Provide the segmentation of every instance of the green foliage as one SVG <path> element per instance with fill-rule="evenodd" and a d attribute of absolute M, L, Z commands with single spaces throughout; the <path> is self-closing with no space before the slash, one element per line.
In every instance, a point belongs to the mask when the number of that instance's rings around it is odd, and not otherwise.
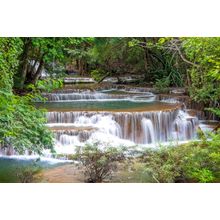
<path fill-rule="evenodd" d="M 213 182 L 214 178 L 215 179 L 212 172 L 209 170 L 205 168 L 203 168 L 199 170 L 198 169 L 191 172 L 190 174 L 192 178 L 198 180 L 198 182 L 202 183 L 206 183 Z"/>
<path fill-rule="evenodd" d="M 218 108 L 207 108 L 206 110 L 210 111 L 216 115 L 216 116 L 220 117 L 220 109 Z"/>
<path fill-rule="evenodd" d="M 145 71 L 147 71 L 147 75 L 146 80 L 152 80 L 152 82 L 154 82 L 158 79 L 165 78 L 169 78 L 170 82 L 170 85 L 175 86 L 183 86 L 184 82 L 185 69 L 181 62 L 180 61 L 178 56 L 172 51 L 168 50 L 166 44 L 173 38 L 158 38 L 152 37 L 154 38 L 134 38 L 128 43 L 130 47 L 138 47 L 142 49 L 147 55 L 145 63 Z M 141 59 L 143 60 L 143 56 Z M 147 64 L 147 68 L 146 70 L 146 66 Z"/>
<path fill-rule="evenodd" d="M 22 41 L 18 38 L 0 38 L 0 87 L 1 91 L 4 91 L 11 92 L 11 91 L 13 84 L 13 75 L 17 69 L 18 63 L 18 57 L 20 54 L 22 50 L 21 51 Z"/>
<path fill-rule="evenodd" d="M 22 153 L 27 151 L 36 153 L 41 154 L 42 150 L 46 148 L 52 149 L 52 134 L 45 125 L 46 121 L 45 115 L 43 111 L 37 109 L 31 104 L 31 100 L 35 97 L 31 94 L 21 97 L 13 94 L 12 88 L 13 86 L 13 77 L 17 69 L 19 63 L 18 58 L 21 52 L 20 44 L 22 44 L 20 38 L 1 38 L 0 41 L 0 81 L 0 147 L 13 147 L 17 152 Z"/>
<path fill-rule="evenodd" d="M 18 70 L 14 76 L 15 85 L 14 86 L 15 88 L 22 89 L 30 83 L 36 84 L 37 80 L 40 79 L 42 72 L 44 71 L 51 77 L 58 77 L 63 76 L 66 70 L 66 65 L 71 62 L 69 54 L 67 53 L 67 49 L 72 46 L 74 46 L 74 42 L 72 38 L 65 38 L 37 37 L 35 38 L 19 38 L 23 43 L 23 47 L 21 47 L 22 51 L 21 56 L 18 57 L 19 65 Z"/>
<path fill-rule="evenodd" d="M 168 91 L 168 88 L 170 84 L 170 82 L 169 78 L 164 78 L 162 79 L 157 79 L 154 85 L 155 88 L 158 92 L 163 93 Z"/>
<path fill-rule="evenodd" d="M 191 97 L 197 102 L 203 103 L 205 107 L 208 107 L 215 114 L 219 116 L 220 90 L 220 60 L 219 56 L 220 52 L 220 38 L 123 38 L 119 37 L 115 38 L 29 38 L 31 42 L 27 52 L 27 58 L 23 59 L 23 52 L 27 42 L 27 38 L 0 38 L 0 133 L 1 147 L 14 145 L 18 151 L 22 152 L 26 149 L 37 152 L 42 151 L 43 147 L 50 148 L 52 138 L 50 133 L 44 125 L 45 121 L 44 112 L 37 110 L 31 105 L 31 101 L 35 98 L 40 98 L 39 92 L 49 92 L 62 86 L 62 81 L 57 78 L 58 75 L 53 76 L 53 73 L 63 73 L 67 65 L 77 65 L 92 75 L 97 80 L 107 73 L 111 75 L 136 74 L 147 74 L 146 80 L 155 82 L 155 88 L 160 92 L 166 92 L 167 86 L 180 86 L 187 85 Z M 13 94 L 14 83 L 13 78 L 22 81 L 22 74 L 19 67 L 26 62 L 26 64 L 24 86 L 22 86 L 23 91 L 15 91 L 19 94 L 25 94 L 29 92 L 26 96 L 22 97 Z M 44 69 L 51 73 L 52 79 L 39 80 L 40 75 L 35 78 L 36 72 L 33 67 L 33 63 L 42 63 Z M 175 46 L 174 41 L 178 42 L 178 48 L 187 62 L 182 58 Z"/>
<path fill-rule="evenodd" d="M 151 176 L 151 181 L 158 182 L 204 182 L 202 183 L 211 182 L 220 182 L 220 155 L 219 151 L 220 141 L 220 134 L 219 132 L 216 134 L 210 134 L 211 140 L 203 138 L 203 140 L 198 142 L 191 142 L 187 144 L 176 147 L 163 147 L 158 150 L 154 150 L 148 149 L 143 155 L 140 159 L 141 163 L 145 163 L 145 170 L 147 177 Z"/>
<path fill-rule="evenodd" d="M 50 92 L 56 89 L 59 89 L 63 87 L 63 79 L 47 79 L 45 80 L 39 80 L 36 85 L 37 89 L 42 90 L 40 91 Z"/>
<path fill-rule="evenodd" d="M 145 164 L 145 169 L 146 175 L 151 177 L 151 182 L 174 182 L 175 178 L 177 178 L 179 174 L 178 173 L 178 168 L 177 164 L 175 164 L 175 160 L 173 160 L 173 158 L 169 158 L 169 154 L 168 149 L 164 148 L 159 149 L 155 151 L 155 150 L 148 149 L 145 153 L 141 159 L 141 162 Z M 174 158 L 176 159 L 178 159 L 179 158 Z"/>
<path fill-rule="evenodd" d="M 46 126 L 46 118 L 44 112 L 35 108 L 30 102 L 33 97 L 30 95 L 21 97 L 9 94 L 7 95 L 1 95 L 0 98 L 0 141 L 1 147 L 8 147 L 12 146 L 17 152 L 21 153 L 25 153 L 25 151 L 34 152 L 40 154 L 43 149 L 52 149 L 53 138 L 52 134 Z"/>
<path fill-rule="evenodd" d="M 75 156 L 76 159 L 82 163 L 85 169 L 84 172 L 85 177 L 87 182 L 102 182 L 106 179 L 111 177 L 113 170 L 114 172 L 117 168 L 117 162 L 123 161 L 124 157 L 123 151 L 120 150 L 116 148 L 112 148 L 100 149 L 97 144 L 93 144 L 95 145 L 88 145 L 79 149 L 78 153 Z"/>
<path fill-rule="evenodd" d="M 214 71 L 215 74 L 217 69 L 218 71 L 220 67 L 220 60 L 219 56 L 220 48 L 220 39 L 217 37 L 192 37 L 190 38 L 183 38 L 183 47 L 185 51 L 188 58 L 196 63 L 201 66 L 205 67 L 206 70 L 211 76 Z"/>
<path fill-rule="evenodd" d="M 59 62 L 65 61 L 65 53 L 64 49 L 67 44 L 69 43 L 68 38 L 44 37 L 35 37 L 37 38 L 32 38 L 32 51 L 31 55 L 36 58 L 40 55 L 44 55 L 44 59 L 45 63 L 49 64 L 54 61 L 61 61 Z"/>
<path fill-rule="evenodd" d="M 28 166 L 19 167 L 16 172 L 17 177 L 20 183 L 33 183 L 34 181 L 35 176 L 41 172 L 42 168 L 40 167 L 34 162 L 34 163 Z"/>
<path fill-rule="evenodd" d="M 126 159 L 120 165 L 117 172 L 113 178 L 113 182 L 126 183 L 148 183 L 155 182 L 155 180 L 152 180 L 152 177 L 148 171 L 148 170 L 145 165 L 145 164 L 135 159 Z"/>
<path fill-rule="evenodd" d="M 185 52 L 187 57 L 192 63 L 196 64 L 196 66 L 191 67 L 189 70 L 191 77 L 192 83 L 190 89 L 190 95 L 195 101 L 204 103 L 207 106 L 212 106 L 214 103 L 219 102 L 220 98 L 219 93 L 220 95 L 220 85 L 219 81 L 220 77 L 220 60 L 219 56 L 220 52 L 220 38 L 216 37 L 208 38 L 200 38 L 197 37 L 193 38 L 182 38 L 182 46 Z"/>
<path fill-rule="evenodd" d="M 91 77 L 96 81 L 100 81 L 102 78 L 104 74 L 104 71 L 99 69 L 100 70 L 92 70 L 91 73 Z"/>
<path fill-rule="evenodd" d="M 68 38 L 68 45 L 65 49 L 65 50 L 70 57 L 71 55 L 71 58 L 80 59 L 88 59 L 89 53 L 89 49 L 92 44 L 93 44 L 94 38 L 92 38 L 86 37 L 82 38 L 78 37 L 80 38 Z"/>
<path fill-rule="evenodd" d="M 207 84 L 202 85 L 198 87 L 193 84 L 192 87 L 189 88 L 189 92 L 192 99 L 199 103 L 204 103 L 206 104 L 213 103 L 218 100 L 219 100 L 220 88 L 220 87 L 216 87 L 216 85 L 211 83 L 207 82 Z"/>
<path fill-rule="evenodd" d="M 131 73 L 137 73 L 139 74 L 144 73 L 144 69 L 143 52 L 141 48 L 137 47 L 129 47 L 130 38 L 94 38 L 94 46 L 90 48 L 89 53 L 89 59 L 88 61 L 92 70 L 99 70 L 100 74 L 104 75 L 109 72 L 113 75 L 117 75 Z"/>
<path fill-rule="evenodd" d="M 25 88 L 30 89 L 31 89 L 33 94 L 37 94 L 41 92 L 52 92 L 54 90 L 59 89 L 63 87 L 63 81 L 62 77 L 61 79 L 57 78 L 59 79 L 53 79 L 49 78 L 44 80 L 38 80 L 36 84 L 37 85 L 31 84 L 30 84 Z"/>

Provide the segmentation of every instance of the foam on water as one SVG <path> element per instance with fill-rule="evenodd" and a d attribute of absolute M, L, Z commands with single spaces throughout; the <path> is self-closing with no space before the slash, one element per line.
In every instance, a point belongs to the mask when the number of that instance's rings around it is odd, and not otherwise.
<path fill-rule="evenodd" d="M 181 102 L 174 98 L 164 98 L 160 100 L 162 101 L 160 102 L 169 103 L 179 103 Z"/>
<path fill-rule="evenodd" d="M 40 161 L 45 162 L 47 162 L 49 164 L 55 164 L 60 163 L 73 162 L 69 160 L 67 160 L 57 159 L 49 157 L 40 157 L 37 155 L 9 155 L 11 156 L 5 155 L 0 155 L 0 158 L 12 159 L 21 160 L 35 160 L 40 159 Z M 46 152 L 45 153 L 46 155 Z"/>
<path fill-rule="evenodd" d="M 88 91 L 82 92 L 62 93 L 44 93 L 43 95 L 46 99 L 47 97 L 47 102 L 70 102 L 75 101 L 73 102 L 80 101 L 115 101 L 122 100 L 139 101 L 137 100 L 144 101 L 153 101 L 157 98 L 156 97 L 153 93 L 134 90 L 117 90 L 111 89 L 113 90 L 105 90 L 98 92 L 94 92 Z M 106 93 L 109 92 L 112 91 L 125 92 L 121 94 L 116 94 Z"/>
<path fill-rule="evenodd" d="M 185 112 L 181 110 L 174 110 L 176 111 L 162 112 L 163 111 L 155 112 L 118 112 L 114 113 L 110 112 L 104 112 L 100 113 L 94 112 L 52 112 L 48 113 L 48 120 L 50 127 L 56 127 L 60 124 L 60 128 L 65 123 L 72 126 L 77 131 L 71 131 L 72 133 L 67 134 L 65 130 L 65 125 L 63 128 L 64 131 L 60 133 L 56 140 L 56 150 L 60 152 L 62 151 L 73 153 L 75 146 L 82 146 L 86 143 L 94 143 L 98 142 L 105 146 L 127 146 L 142 145 L 147 147 L 151 146 L 155 146 L 159 143 L 171 141 L 184 141 L 192 139 L 196 137 L 196 129 L 198 125 L 198 119 L 190 116 Z M 89 128 L 90 130 L 86 132 L 82 128 Z M 82 137 L 83 141 L 80 141 L 80 136 Z"/>
<path fill-rule="evenodd" d="M 196 132 L 199 122 L 197 117 L 192 117 L 185 111 L 172 107 L 168 110 L 158 110 L 158 104 L 156 110 L 148 111 L 146 109 L 154 104 L 156 96 L 152 93 L 143 88 L 134 89 L 128 88 L 127 89 L 107 90 L 99 92 L 91 92 L 87 91 L 83 92 L 57 93 L 43 94 L 50 102 L 56 102 L 63 107 L 65 102 L 72 102 L 84 107 L 80 102 L 88 103 L 88 110 L 92 105 L 96 105 L 95 101 L 101 102 L 112 101 L 116 101 L 120 102 L 116 105 L 120 110 L 119 112 L 101 111 L 91 111 L 91 109 L 87 111 L 73 111 L 74 106 L 70 106 L 71 111 L 52 111 L 47 113 L 48 124 L 46 125 L 55 133 L 55 149 L 58 154 L 70 154 L 74 153 L 78 146 L 83 146 L 87 144 L 99 143 L 100 148 L 122 146 L 131 147 L 136 145 L 142 147 L 156 147 L 162 143 L 170 143 L 170 141 L 183 142 L 196 138 Z M 140 107 L 145 111 L 131 111 L 131 105 L 125 107 L 127 111 L 121 110 L 121 106 L 125 104 L 125 100 L 138 103 L 147 102 L 151 102 Z M 55 163 L 57 159 L 52 159 L 49 151 L 45 149 L 44 154 L 47 160 Z M 112 91 L 120 91 L 125 92 L 122 94 L 111 94 Z M 174 100 L 163 100 L 163 102 L 176 103 Z M 16 158 L 24 158 L 27 156 L 13 156 Z M 162 104 L 163 106 L 170 104 Z M 113 108 L 116 108 L 114 103 Z"/>

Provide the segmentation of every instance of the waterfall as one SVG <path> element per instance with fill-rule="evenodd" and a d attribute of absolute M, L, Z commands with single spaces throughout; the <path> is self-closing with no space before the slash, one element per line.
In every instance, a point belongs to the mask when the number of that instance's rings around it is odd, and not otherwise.
<path fill-rule="evenodd" d="M 142 93 L 144 92 L 138 92 L 142 94 L 140 94 L 135 90 L 133 91 L 132 89 L 132 96 L 128 90 L 128 94 L 110 94 L 103 92 L 93 92 L 89 91 L 83 92 L 72 92 L 64 93 L 66 92 L 54 93 L 46 93 L 42 94 L 44 98 L 46 98 L 48 102 L 65 102 L 70 101 L 87 100 L 116 100 L 116 101 L 120 99 L 133 99 L 134 101 L 137 100 L 137 101 L 144 100 L 154 101 L 156 98 L 156 97 L 153 93 L 147 92 L 143 94 Z M 120 90 L 124 92 L 126 90 Z"/>
<path fill-rule="evenodd" d="M 199 123 L 198 118 L 196 117 L 189 116 L 186 112 L 182 111 L 179 111 L 179 113 L 176 118 L 174 122 L 175 126 L 175 130 L 174 134 L 177 136 L 175 138 L 179 140 L 185 140 L 192 139 L 195 135 L 195 131 L 194 133 L 195 128 Z"/>
<path fill-rule="evenodd" d="M 160 143 L 172 141 L 184 141 L 192 139 L 196 137 L 196 132 L 199 122 L 197 117 L 192 117 L 190 113 L 180 109 L 180 105 L 169 104 L 177 102 L 174 100 L 162 100 L 169 103 L 157 104 L 153 101 L 158 97 L 145 88 L 121 88 L 115 89 L 97 91 L 83 90 L 64 90 L 54 93 L 44 93 L 43 95 L 50 103 L 46 103 L 52 106 L 56 111 L 46 112 L 47 122 L 47 126 L 53 131 L 55 139 L 55 149 L 58 154 L 70 154 L 74 153 L 77 146 L 82 146 L 96 142 L 99 142 L 101 147 L 110 146 L 116 147 L 121 145 L 126 146 L 132 146 L 136 145 L 143 146 L 156 146 Z M 109 104 L 108 110 L 104 111 L 103 105 L 97 104 L 97 111 L 92 111 L 93 107 L 99 101 L 103 101 Z M 83 107 L 88 101 L 89 111 L 78 111 L 73 111 L 75 105 Z M 0 149 L 0 154 L 8 155 L 15 154 L 13 149 Z M 65 103 L 72 102 L 73 106 L 66 108 Z M 137 103 L 144 103 L 144 106 L 137 107 Z M 112 101 L 119 102 L 113 106 Z M 125 108 L 119 108 L 125 104 Z M 126 107 L 126 103 L 130 104 Z M 131 107 L 135 104 L 135 108 Z M 148 109 L 154 105 L 155 107 Z M 61 102 L 59 103 L 52 103 L 54 102 Z M 165 105 L 169 107 L 164 108 Z M 83 105 L 81 101 L 84 101 Z"/>
<path fill-rule="evenodd" d="M 56 140 L 60 142 L 61 144 L 66 145 L 74 144 L 87 141 L 91 135 L 91 133 L 90 131 L 82 130 L 60 130 L 58 131 L 54 131 Z M 75 139 L 71 137 L 76 137 Z"/>
<path fill-rule="evenodd" d="M 89 92 L 84 92 L 80 93 L 53 93 L 43 94 L 44 97 L 47 98 L 47 101 L 62 101 L 64 102 L 70 100 L 82 100 L 105 99 L 111 98 L 113 97 L 108 95 L 108 94 L 93 92 L 95 93 Z"/>
<path fill-rule="evenodd" d="M 191 117 L 185 112 L 181 110 L 174 110 L 170 111 L 146 112 L 48 112 L 47 114 L 48 122 L 51 127 L 60 123 L 61 127 L 64 122 L 66 126 L 70 125 L 74 126 L 76 131 L 65 132 L 61 135 L 56 136 L 57 141 L 65 145 L 76 145 L 87 141 L 96 140 L 101 142 L 107 140 L 113 143 L 121 141 L 119 140 L 130 141 L 125 143 L 142 144 L 151 144 L 161 142 L 166 142 L 172 140 L 178 140 L 182 141 L 191 139 L 196 136 L 196 130 L 198 123 L 198 119 L 195 117 Z M 90 128 L 89 133 L 88 130 L 86 138 L 82 138 L 82 133 L 86 128 Z"/>
<path fill-rule="evenodd" d="M 151 120 L 146 118 L 143 118 L 142 121 L 141 120 L 144 136 L 144 143 L 154 143 L 155 141 L 154 131 L 153 124 Z"/>
<path fill-rule="evenodd" d="M 139 88 L 119 87 L 111 89 L 95 91 L 75 89 L 73 90 L 66 89 L 52 93 L 46 93 L 42 94 L 47 100 L 49 109 L 57 111 L 46 112 L 47 122 L 47 126 L 53 131 L 55 140 L 55 149 L 58 154 L 69 153 L 74 153 L 77 146 L 81 146 L 99 141 L 101 147 L 110 146 L 116 147 L 121 145 L 126 146 L 132 146 L 136 145 L 143 146 L 156 146 L 160 143 L 172 141 L 184 141 L 192 139 L 196 137 L 196 132 L 199 122 L 197 116 L 193 117 L 185 111 L 181 110 L 179 105 L 169 104 L 176 103 L 174 99 L 162 100 L 167 103 L 157 102 L 154 100 L 158 97 L 152 93 L 146 88 Z M 13 149 L 1 149 L 0 154 L 15 154 Z M 74 111 L 75 105 L 80 106 L 85 111 Z M 108 104 L 108 108 L 104 108 L 99 102 L 103 101 Z M 94 112 L 94 105 L 98 108 Z M 120 108 L 124 104 L 126 108 Z M 72 105 L 67 106 L 67 102 Z M 46 106 L 44 103 L 39 103 Z M 90 109 L 87 111 L 84 109 Z M 102 110 L 109 109 L 106 111 Z"/>

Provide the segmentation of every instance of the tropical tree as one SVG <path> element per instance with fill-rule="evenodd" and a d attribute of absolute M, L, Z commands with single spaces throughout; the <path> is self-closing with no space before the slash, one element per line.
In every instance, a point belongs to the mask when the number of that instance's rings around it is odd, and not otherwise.
<path fill-rule="evenodd" d="M 30 83 L 35 84 L 40 77 L 44 69 L 46 70 L 48 74 L 52 74 L 56 72 L 56 68 L 57 66 L 61 67 L 64 66 L 64 62 L 66 58 L 65 49 L 66 45 L 69 43 L 68 38 L 21 38 L 23 43 L 22 52 L 19 58 L 19 66 L 17 72 L 14 76 L 15 86 L 16 88 L 23 89 L 25 85 L 30 84 Z M 64 67 L 63 70 L 64 73 Z"/>
<path fill-rule="evenodd" d="M 52 133 L 45 127 L 46 119 L 43 111 L 36 109 L 30 101 L 34 98 L 34 94 L 29 94 L 25 96 L 19 96 L 13 94 L 13 76 L 17 73 L 19 65 L 19 57 L 22 53 L 21 49 L 23 44 L 22 40 L 19 38 L 0 38 L 0 147 L 8 149 L 11 148 L 15 149 L 17 152 L 22 153 L 26 152 L 26 151 L 38 153 L 38 154 L 42 153 L 42 150 L 47 148 L 52 149 L 53 144 Z"/>
<path fill-rule="evenodd" d="M 190 96 L 198 103 L 202 104 L 203 109 L 210 110 L 215 115 L 220 116 L 219 105 L 220 107 L 220 56 L 219 58 L 220 50 L 220 38 L 216 37 L 208 38 L 194 37 L 196 38 L 182 38 L 182 46 L 183 50 L 186 55 L 187 59 L 193 64 L 188 70 L 190 77 L 191 83 L 189 88 Z"/>

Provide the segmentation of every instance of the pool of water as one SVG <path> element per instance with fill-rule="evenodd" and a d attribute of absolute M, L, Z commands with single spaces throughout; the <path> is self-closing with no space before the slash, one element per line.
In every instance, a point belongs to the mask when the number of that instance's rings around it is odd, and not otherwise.
<path fill-rule="evenodd" d="M 38 168 L 41 169 L 47 169 L 59 166 L 62 164 L 64 164 L 63 161 L 41 160 L 30 158 L 31 159 L 25 158 L 18 158 L 20 159 L 13 157 L 0 157 L 0 183 L 16 183 L 20 182 L 18 177 L 17 174 L 23 171 L 21 170 Z"/>
<path fill-rule="evenodd" d="M 145 93 L 143 92 L 141 92 L 137 90 L 136 91 L 134 90 L 128 91 L 130 90 L 122 90 L 114 89 L 111 89 L 107 90 L 101 90 L 102 93 L 107 94 L 123 95 L 142 95 Z M 153 95 L 152 93 L 145 92 L 146 95 L 150 96 L 154 96 Z"/>
<path fill-rule="evenodd" d="M 36 106 L 40 108 L 45 108 L 49 111 L 117 111 L 115 112 L 124 111 L 156 111 L 167 110 L 172 109 L 177 107 L 177 104 L 164 103 L 157 101 L 150 102 L 146 101 L 140 101 L 118 100 L 110 100 L 112 101 L 102 99 L 100 100 L 83 100 L 64 102 L 52 102 L 40 103 L 36 103 Z"/>

